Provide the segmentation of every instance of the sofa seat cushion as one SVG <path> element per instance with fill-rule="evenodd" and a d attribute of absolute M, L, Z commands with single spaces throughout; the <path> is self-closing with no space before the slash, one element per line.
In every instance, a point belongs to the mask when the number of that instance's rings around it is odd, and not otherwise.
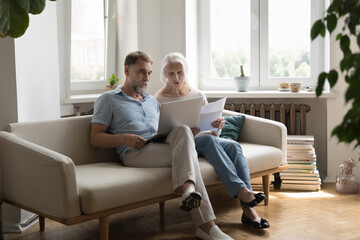
<path fill-rule="evenodd" d="M 172 187 L 171 168 L 143 168 L 123 167 L 120 163 L 112 162 L 105 162 L 76 166 L 76 175 L 80 198 L 81 210 L 83 214 L 89 214 L 118 207 L 137 202 L 166 195 L 173 193 Z M 250 173 L 252 173 L 280 166 L 282 159 L 282 151 L 276 148 L 268 146 L 246 143 L 241 144 L 245 156 L 249 162 Z M 199 158 L 201 172 L 205 185 L 211 185 L 220 183 L 219 179 L 213 167 L 203 158 Z"/>
<path fill-rule="evenodd" d="M 120 163 L 110 162 L 106 162 L 102 163 L 98 163 L 76 166 L 76 175 L 80 198 L 80 203 L 82 214 L 89 214 L 118 207 L 132 203 L 166 195 L 173 194 L 171 180 L 171 168 L 141 168 L 123 167 Z"/>

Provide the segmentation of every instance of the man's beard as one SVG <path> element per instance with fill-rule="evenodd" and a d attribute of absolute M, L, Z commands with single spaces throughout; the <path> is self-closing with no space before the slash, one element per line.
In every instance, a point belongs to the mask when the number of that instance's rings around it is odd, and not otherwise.
<path fill-rule="evenodd" d="M 134 81 L 130 79 L 130 83 L 134 91 L 139 94 L 144 95 L 146 93 L 147 89 L 147 85 L 146 82 L 142 82 L 138 84 Z M 146 84 L 145 88 L 140 86 L 144 84 Z"/>

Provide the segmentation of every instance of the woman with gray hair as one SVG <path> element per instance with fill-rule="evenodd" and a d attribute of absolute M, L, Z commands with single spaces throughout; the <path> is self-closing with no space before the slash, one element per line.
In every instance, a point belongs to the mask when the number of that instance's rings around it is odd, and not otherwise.
<path fill-rule="evenodd" d="M 219 177 L 226 187 L 233 198 L 239 198 L 243 211 L 241 220 L 244 224 L 248 224 L 257 229 L 269 228 L 269 224 L 267 220 L 259 217 L 254 208 L 258 204 L 265 199 L 264 193 L 253 193 L 250 181 L 250 177 L 247 159 L 243 155 L 242 149 L 239 143 L 235 141 L 218 137 L 225 123 L 224 118 L 220 117 L 213 122 L 211 125 L 219 130 L 214 132 L 200 132 L 200 128 L 192 128 L 197 152 L 200 156 L 204 156 L 215 169 Z M 204 93 L 189 86 L 187 79 L 188 68 L 186 59 L 181 53 L 171 53 L 163 57 L 160 78 L 164 85 L 155 95 L 160 104 L 171 101 L 199 97 L 203 97 L 203 105 L 207 104 L 207 100 Z"/>

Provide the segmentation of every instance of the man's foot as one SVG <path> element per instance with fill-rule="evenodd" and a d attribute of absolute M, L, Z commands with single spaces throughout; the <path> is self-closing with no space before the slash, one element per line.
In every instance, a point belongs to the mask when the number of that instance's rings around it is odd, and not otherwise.
<path fill-rule="evenodd" d="M 201 239 L 204 240 L 233 240 L 233 238 L 232 238 L 226 234 L 221 231 L 218 227 L 218 226 L 215 225 L 210 229 L 209 234 L 206 233 L 199 228 L 197 228 L 196 235 L 196 237 Z"/>
<path fill-rule="evenodd" d="M 190 211 L 191 209 L 200 207 L 200 206 L 202 202 L 202 196 L 199 192 L 195 191 L 186 191 L 188 192 L 184 192 L 182 196 L 182 201 L 180 206 L 180 210 L 181 209 L 185 211 Z"/>

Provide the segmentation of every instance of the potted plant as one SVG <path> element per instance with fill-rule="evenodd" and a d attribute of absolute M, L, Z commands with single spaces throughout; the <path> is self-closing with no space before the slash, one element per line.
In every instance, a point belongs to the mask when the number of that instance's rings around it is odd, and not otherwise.
<path fill-rule="evenodd" d="M 106 86 L 106 91 L 113 90 L 117 87 L 117 83 L 119 80 L 115 74 L 112 74 L 110 78 L 109 79 L 109 85 Z"/>
<path fill-rule="evenodd" d="M 317 20 L 313 25 L 311 31 L 311 39 L 313 40 L 320 36 L 324 37 L 326 30 L 331 34 L 339 21 L 344 23 L 342 30 L 342 32 L 337 34 L 336 39 L 339 43 L 343 56 L 339 64 L 339 68 L 348 86 L 346 90 L 345 97 L 346 103 L 351 103 L 351 107 L 345 115 L 342 122 L 332 130 L 332 136 L 336 136 L 340 142 L 343 142 L 349 144 L 354 141 L 356 142 L 355 148 L 360 146 L 360 90 L 360 34 L 359 30 L 360 20 L 360 4 L 358 0 L 333 0 L 327 10 L 326 10 L 324 18 Z M 316 89 L 316 95 L 320 96 L 322 93 L 326 78 L 327 79 L 331 88 L 334 87 L 338 79 L 338 69 L 333 69 L 328 72 L 323 72 L 318 75 L 318 83 Z M 355 40 L 359 48 L 355 52 L 350 48 L 352 40 Z"/>
<path fill-rule="evenodd" d="M 357 176 L 353 174 L 353 168 L 356 167 L 356 162 L 351 158 L 348 159 L 338 166 L 342 169 L 342 174 L 337 176 L 336 177 L 336 191 L 340 193 L 347 194 L 357 194 L 359 191 L 359 183 L 358 178 Z"/>
<path fill-rule="evenodd" d="M 4 37 L 9 36 L 13 38 L 18 38 L 24 34 L 29 25 L 29 14 L 40 14 L 45 8 L 46 0 L 28 0 L 24 1 L 6 0 L 0 0 L 0 11 L 1 15 L 0 20 L 0 37 Z M 52 1 L 57 1 L 55 0 L 49 0 Z"/>
<path fill-rule="evenodd" d="M 238 92 L 245 92 L 247 91 L 250 79 L 250 77 L 244 75 L 243 65 L 240 65 L 240 76 L 234 77 L 236 87 Z"/>

